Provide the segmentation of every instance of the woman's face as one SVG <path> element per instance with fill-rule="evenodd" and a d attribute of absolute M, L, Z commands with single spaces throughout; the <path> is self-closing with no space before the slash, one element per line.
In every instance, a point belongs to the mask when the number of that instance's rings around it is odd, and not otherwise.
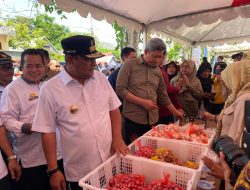
<path fill-rule="evenodd" d="M 181 71 L 180 71 L 182 75 L 189 75 L 191 71 L 190 65 L 188 63 L 184 62 L 185 63 L 181 64 L 180 69 L 181 67 Z"/>
<path fill-rule="evenodd" d="M 202 78 L 210 78 L 208 77 L 212 74 L 211 73 L 210 69 L 207 69 L 203 71 L 201 75 Z"/>
<path fill-rule="evenodd" d="M 172 75 L 176 74 L 176 67 L 173 65 L 168 65 L 167 69 L 167 73 L 168 75 Z"/>

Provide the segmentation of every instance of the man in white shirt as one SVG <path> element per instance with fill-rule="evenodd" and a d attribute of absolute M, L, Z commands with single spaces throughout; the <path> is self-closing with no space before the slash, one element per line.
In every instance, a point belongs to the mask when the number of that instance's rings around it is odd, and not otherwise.
<path fill-rule="evenodd" d="M 95 59 L 104 56 L 96 51 L 94 38 L 87 36 L 79 35 L 63 39 L 61 43 L 64 50 L 66 64 L 62 72 L 50 80 L 42 87 L 37 110 L 32 130 L 37 131 L 42 133 L 42 142 L 45 154 L 48 164 L 49 173 L 51 173 L 50 182 L 53 190 L 66 190 L 66 184 L 63 175 L 57 169 L 55 153 L 56 148 L 55 137 L 55 130 L 57 126 L 59 128 L 62 144 L 62 149 L 64 161 L 65 176 L 71 190 L 76 190 L 81 189 L 78 185 L 78 181 L 96 167 L 111 156 L 111 149 L 118 153 L 126 154 L 130 152 L 123 141 L 121 135 L 121 117 L 119 107 L 121 103 L 110 85 L 108 81 L 102 73 L 95 71 L 96 63 Z"/>
<path fill-rule="evenodd" d="M 6 130 L 2 124 L 1 119 L 0 117 L 0 149 L 4 152 L 7 157 L 8 163 L 8 168 L 10 172 L 11 178 L 17 181 L 18 181 L 21 175 L 21 168 L 17 161 L 17 158 L 13 151 L 8 138 Z M 2 52 L 0 52 L 0 100 L 3 89 L 12 81 L 12 78 L 14 74 L 13 62 L 10 56 Z M 12 188 L 11 187 L 8 176 L 7 177 L 8 172 L 0 151 L 0 189 L 8 190 Z"/>
<path fill-rule="evenodd" d="M 16 144 L 14 144 L 17 156 L 20 160 L 22 167 L 21 185 L 23 190 L 50 190 L 49 179 L 47 172 L 46 160 L 42 149 L 41 138 L 41 133 L 33 132 L 31 129 L 37 106 L 39 96 L 39 92 L 43 82 L 41 82 L 44 72 L 44 62 L 43 55 L 38 49 L 26 49 L 22 54 L 20 68 L 23 73 L 23 75 L 9 84 L 3 91 L 1 102 L 1 115 L 2 121 L 6 128 L 14 134 L 16 138 Z M 62 156 L 58 154 L 57 159 L 60 160 L 60 164 L 62 165 Z"/>

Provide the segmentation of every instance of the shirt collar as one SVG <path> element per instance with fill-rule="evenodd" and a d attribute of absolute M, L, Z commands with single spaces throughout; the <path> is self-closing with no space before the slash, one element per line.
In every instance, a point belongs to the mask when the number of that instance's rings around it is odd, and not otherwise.
<path fill-rule="evenodd" d="M 140 62 L 140 64 L 145 64 L 148 65 L 144 62 L 143 58 L 143 54 L 141 54 L 140 58 L 139 56 Z"/>
<path fill-rule="evenodd" d="M 26 83 L 30 85 L 31 84 L 38 84 L 26 78 L 22 75 L 21 76 L 21 77 Z M 40 82 L 42 82 L 42 78 L 41 80 L 39 83 L 40 85 Z"/>
<path fill-rule="evenodd" d="M 66 68 L 62 67 L 60 75 L 64 85 L 65 85 L 65 86 L 71 82 L 75 82 L 74 81 L 78 82 L 78 81 L 71 77 L 65 69 Z M 95 79 L 95 72 L 97 71 L 94 71 L 94 74 L 91 78 L 91 79 Z"/>

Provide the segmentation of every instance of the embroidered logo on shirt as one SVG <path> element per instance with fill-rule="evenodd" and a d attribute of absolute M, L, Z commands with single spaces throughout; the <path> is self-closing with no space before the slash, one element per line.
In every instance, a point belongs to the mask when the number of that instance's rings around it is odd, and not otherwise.
<path fill-rule="evenodd" d="M 37 94 L 34 92 L 32 92 L 29 97 L 29 101 L 30 101 L 34 100 L 38 98 Z"/>
<path fill-rule="evenodd" d="M 75 114 L 79 109 L 80 108 L 76 105 L 71 105 L 70 108 L 70 113 Z"/>

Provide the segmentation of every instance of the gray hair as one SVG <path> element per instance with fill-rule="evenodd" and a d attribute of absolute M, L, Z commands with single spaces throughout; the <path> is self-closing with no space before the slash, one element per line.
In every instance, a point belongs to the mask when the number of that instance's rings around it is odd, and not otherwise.
<path fill-rule="evenodd" d="M 164 42 L 162 42 L 164 41 L 158 38 L 153 38 L 149 40 L 145 48 L 146 51 L 153 51 L 155 50 L 162 51 L 166 52 L 166 46 Z"/>

